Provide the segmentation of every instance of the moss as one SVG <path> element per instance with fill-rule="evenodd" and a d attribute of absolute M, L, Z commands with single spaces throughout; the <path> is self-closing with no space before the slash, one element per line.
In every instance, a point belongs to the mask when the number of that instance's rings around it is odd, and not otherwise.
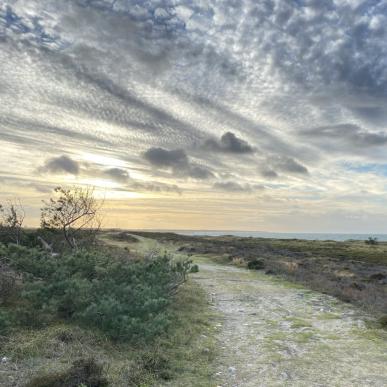
<path fill-rule="evenodd" d="M 303 319 L 299 318 L 292 318 L 287 320 L 291 321 L 291 328 L 293 329 L 309 327 L 313 326 L 311 324 L 311 323 Z"/>
<path fill-rule="evenodd" d="M 339 319 L 340 317 L 339 315 L 332 313 L 329 312 L 319 313 L 318 318 L 321 320 L 332 320 Z"/>
<path fill-rule="evenodd" d="M 276 332 L 267 336 L 266 339 L 268 343 L 275 341 L 282 341 L 286 340 L 288 336 L 287 333 L 283 332 Z"/>
<path fill-rule="evenodd" d="M 295 341 L 298 343 L 306 343 L 308 342 L 314 337 L 315 333 L 313 332 L 307 331 L 309 332 L 304 332 L 298 333 L 295 335 L 294 340 Z"/>

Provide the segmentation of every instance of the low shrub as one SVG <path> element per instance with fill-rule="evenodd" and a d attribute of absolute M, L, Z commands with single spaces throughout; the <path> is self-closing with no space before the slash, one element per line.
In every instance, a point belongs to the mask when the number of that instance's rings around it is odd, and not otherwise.
<path fill-rule="evenodd" d="M 153 348 L 140 352 L 136 357 L 127 372 L 126 379 L 127 386 L 134 387 L 155 385 L 156 380 L 161 381 L 159 380 L 167 381 L 173 379 L 173 374 L 170 362 L 170 355 L 168 354 L 157 346 L 153 347 Z"/>
<path fill-rule="evenodd" d="M 74 362 L 71 368 L 66 371 L 37 376 L 27 383 L 25 387 L 77 387 L 81 386 L 94 387 L 103 387 L 108 386 L 107 380 L 103 375 L 103 367 L 93 359 L 81 359 Z"/>
<path fill-rule="evenodd" d="M 0 336 L 4 336 L 7 334 L 9 329 L 12 325 L 13 320 L 13 316 L 8 312 L 5 310 L 0 309 Z"/>
<path fill-rule="evenodd" d="M 0 264 L 0 305 L 3 304 L 7 303 L 7 302 L 11 297 L 15 295 L 17 289 L 16 282 L 16 274 L 6 268 Z"/>
<path fill-rule="evenodd" d="M 60 256 L 54 256 L 38 249 L 30 249 L 14 245 L 0 248 L 0 255 L 6 256 L 8 264 L 20 273 L 23 279 L 23 289 L 21 294 L 23 305 L 18 311 L 18 321 L 33 326 L 59 319 L 77 322 L 85 326 L 98 328 L 112 338 L 122 340 L 150 339 L 166 329 L 169 323 L 169 317 L 167 307 L 171 298 L 184 281 L 191 268 L 190 261 L 181 261 L 174 263 L 169 256 L 154 255 L 149 259 L 135 260 L 122 257 L 111 257 L 99 252 L 82 250 L 66 253 Z"/>
<path fill-rule="evenodd" d="M 172 376 L 170 370 L 170 360 L 166 354 L 157 348 L 152 351 L 148 351 L 140 354 L 136 362 L 138 366 L 142 369 L 147 373 L 153 376 L 157 379 L 170 380 Z"/>
<path fill-rule="evenodd" d="M 378 321 L 380 325 L 383 329 L 387 329 L 387 315 L 383 315 L 385 316 L 380 317 Z"/>
<path fill-rule="evenodd" d="M 190 273 L 198 273 L 199 271 L 199 266 L 197 264 L 193 264 L 190 269 Z"/>
<path fill-rule="evenodd" d="M 131 235 L 130 233 L 126 232 L 121 232 L 117 233 L 114 233 L 109 235 L 110 238 L 114 240 L 130 243 L 138 243 L 139 241 L 139 239 Z"/>
<path fill-rule="evenodd" d="M 246 263 L 244 259 L 240 257 L 234 257 L 232 260 L 232 264 L 239 267 L 245 267 Z"/>
<path fill-rule="evenodd" d="M 378 238 L 374 237 L 369 237 L 365 242 L 365 244 L 371 245 L 375 245 L 374 246 L 378 244 Z"/>
<path fill-rule="evenodd" d="M 253 270 L 261 270 L 265 268 L 265 264 L 263 260 L 252 260 L 254 261 L 249 261 L 247 265 L 248 269 Z"/>

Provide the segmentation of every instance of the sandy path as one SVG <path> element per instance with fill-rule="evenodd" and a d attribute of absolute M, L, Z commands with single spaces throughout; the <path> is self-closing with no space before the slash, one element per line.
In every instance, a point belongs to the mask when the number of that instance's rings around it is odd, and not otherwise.
<path fill-rule="evenodd" d="M 345 386 L 387 386 L 387 333 L 381 330 L 370 328 L 366 322 L 367 316 L 356 308 L 338 301 L 332 297 L 307 290 L 263 274 L 233 267 L 202 261 L 200 265 L 200 272 L 193 277 L 210 293 L 214 306 L 222 317 L 218 337 L 221 349 L 217 364 L 216 380 L 219 386 Z"/>

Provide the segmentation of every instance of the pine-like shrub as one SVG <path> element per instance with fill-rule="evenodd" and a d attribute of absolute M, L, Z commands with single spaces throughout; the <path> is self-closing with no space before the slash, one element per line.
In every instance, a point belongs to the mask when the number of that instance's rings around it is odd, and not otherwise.
<path fill-rule="evenodd" d="M 12 324 L 12 319 L 13 321 L 11 314 L 4 310 L 0 308 L 0 337 L 3 336 L 5 336 L 8 332 L 8 331 Z"/>
<path fill-rule="evenodd" d="M 19 311 L 18 319 L 27 324 L 47 323 L 53 320 L 62 319 L 76 322 L 82 325 L 100 329 L 113 339 L 121 340 L 150 339 L 165 329 L 169 323 L 168 306 L 172 296 L 185 280 L 190 268 L 190 263 L 174 263 L 169 256 L 153 256 L 147 259 L 130 259 L 126 257 L 111 257 L 99 252 L 82 250 L 54 256 L 38 249 L 30 249 L 14 245 L 0 247 L 0 259 L 5 259 L 9 265 L 21 275 L 23 280 L 23 289 L 21 293 L 23 307 Z"/>

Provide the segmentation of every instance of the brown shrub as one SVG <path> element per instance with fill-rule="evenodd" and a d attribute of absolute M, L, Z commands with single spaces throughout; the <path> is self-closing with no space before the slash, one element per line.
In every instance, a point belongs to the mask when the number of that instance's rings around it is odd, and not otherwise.
<path fill-rule="evenodd" d="M 81 359 L 74 362 L 71 368 L 65 371 L 48 374 L 35 377 L 31 381 L 27 383 L 25 387 L 79 387 L 80 385 L 84 385 L 88 387 L 103 387 L 108 386 L 107 379 L 103 375 L 103 370 L 100 364 L 96 363 L 94 359 Z"/>

